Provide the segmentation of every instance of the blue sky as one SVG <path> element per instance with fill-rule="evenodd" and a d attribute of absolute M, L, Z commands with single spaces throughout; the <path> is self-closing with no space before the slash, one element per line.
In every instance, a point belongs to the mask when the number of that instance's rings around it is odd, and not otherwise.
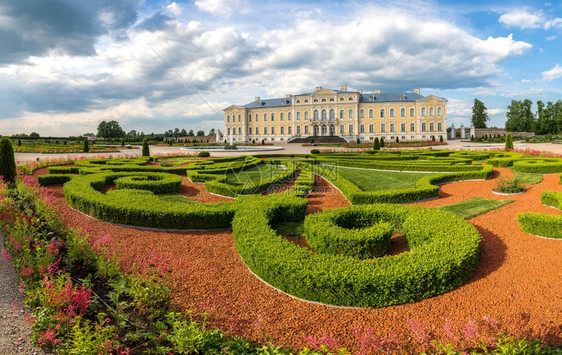
<path fill-rule="evenodd" d="M 562 98 L 562 3 L 555 1 L 289 1 L 217 0 L 176 1 L 108 0 L 0 0 L 0 135 L 35 131 L 45 136 L 77 135 L 95 131 L 101 120 L 117 120 L 126 131 L 160 132 L 177 127 L 196 130 L 223 129 L 222 109 L 232 104 L 247 104 L 256 96 L 273 97 L 312 91 L 317 86 L 332 88 L 347 84 L 349 89 L 400 92 L 421 88 L 422 95 L 435 94 L 449 100 L 447 111 L 448 125 L 469 125 L 474 97 L 480 99 L 489 108 L 490 126 L 504 127 L 506 109 L 512 99 L 555 101 Z M 156 54 L 163 58 L 207 101 L 208 105 L 178 78 Z"/>

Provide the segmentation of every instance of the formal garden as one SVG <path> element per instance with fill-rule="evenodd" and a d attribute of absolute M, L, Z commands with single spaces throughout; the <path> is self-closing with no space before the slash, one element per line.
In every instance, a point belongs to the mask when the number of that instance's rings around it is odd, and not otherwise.
<path fill-rule="evenodd" d="M 371 150 L 359 153 L 278 154 L 218 158 L 193 155 L 151 156 L 147 148 L 142 156 L 106 156 L 34 162 L 9 170 L 11 144 L 4 138 L 0 146 L 4 181 L 0 189 L 0 223 L 6 239 L 2 255 L 12 262 L 20 276 L 36 344 L 63 354 L 85 353 L 90 354 L 373 354 L 377 353 L 476 354 L 560 354 L 562 341 L 561 319 L 562 221 L 562 158 L 527 151 Z"/>

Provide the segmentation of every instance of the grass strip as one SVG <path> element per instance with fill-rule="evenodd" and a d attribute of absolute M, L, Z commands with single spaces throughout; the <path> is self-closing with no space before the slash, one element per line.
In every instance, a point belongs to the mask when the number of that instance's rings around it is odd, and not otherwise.
<path fill-rule="evenodd" d="M 514 201 L 513 199 L 499 200 L 484 199 L 484 198 L 477 197 L 475 198 L 458 203 L 444 206 L 436 207 L 435 209 L 446 211 L 454 214 L 461 218 L 465 219 L 469 219 L 474 217 L 488 212 L 510 203 Z"/>

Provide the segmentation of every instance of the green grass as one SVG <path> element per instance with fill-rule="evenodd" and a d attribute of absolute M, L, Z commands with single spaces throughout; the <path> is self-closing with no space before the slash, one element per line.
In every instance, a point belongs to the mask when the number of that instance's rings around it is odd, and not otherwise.
<path fill-rule="evenodd" d="M 389 171 L 383 171 L 338 167 L 337 173 L 350 181 L 364 191 L 372 191 L 396 189 L 415 187 L 418 180 L 432 174 L 424 173 L 395 172 Z"/>
<path fill-rule="evenodd" d="M 540 183 L 543 179 L 543 178 L 542 174 L 538 173 L 527 173 L 516 171 L 513 170 L 513 169 L 509 169 L 514 173 L 514 177 L 520 182 L 526 184 L 536 184 Z"/>
<path fill-rule="evenodd" d="M 514 201 L 515 200 L 510 199 L 502 200 L 493 200 L 477 197 L 472 199 L 458 203 L 434 208 L 437 209 L 447 211 L 452 213 L 464 219 L 469 219 L 505 205 Z"/>
<path fill-rule="evenodd" d="M 305 222 L 302 221 L 298 222 L 285 222 L 277 225 L 273 228 L 276 230 L 277 234 L 284 236 L 302 236 L 304 233 L 304 223 Z"/>
<path fill-rule="evenodd" d="M 254 184 L 278 174 L 284 171 L 280 165 L 263 164 L 257 168 L 245 171 L 227 175 L 227 183 L 234 185 L 244 185 L 250 182 Z"/>
<path fill-rule="evenodd" d="M 193 162 L 200 160 L 199 158 L 187 157 L 175 157 L 171 158 L 167 158 L 158 160 L 162 163 L 164 161 L 166 166 L 177 166 Z"/>

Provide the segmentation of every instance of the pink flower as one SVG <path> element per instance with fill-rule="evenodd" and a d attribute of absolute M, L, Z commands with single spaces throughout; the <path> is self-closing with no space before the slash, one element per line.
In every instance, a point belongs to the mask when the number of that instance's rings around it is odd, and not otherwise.
<path fill-rule="evenodd" d="M 2 249 L 2 256 L 6 261 L 11 262 L 13 260 L 11 256 L 7 251 L 8 250 Z"/>

